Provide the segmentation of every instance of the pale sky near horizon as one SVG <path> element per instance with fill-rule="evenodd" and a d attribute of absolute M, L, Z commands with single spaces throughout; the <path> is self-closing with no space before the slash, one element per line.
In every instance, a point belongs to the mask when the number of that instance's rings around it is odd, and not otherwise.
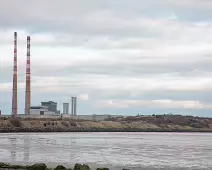
<path fill-rule="evenodd" d="M 40 101 L 47 101 L 51 100 L 57 102 L 60 110 L 63 102 L 71 102 L 71 96 L 78 96 L 78 114 L 119 114 L 123 115 L 152 114 L 166 114 L 170 113 L 189 114 L 201 116 L 212 116 L 212 11 L 212 1 L 208 0 L 101 0 L 65 0 L 61 1 L 55 0 L 0 0 L 0 108 L 4 114 L 11 114 L 12 77 L 13 57 L 13 34 L 16 30 L 18 34 L 18 91 L 18 101 L 19 113 L 23 113 L 24 106 L 26 48 L 26 36 L 31 35 L 32 105 L 40 105 Z"/>

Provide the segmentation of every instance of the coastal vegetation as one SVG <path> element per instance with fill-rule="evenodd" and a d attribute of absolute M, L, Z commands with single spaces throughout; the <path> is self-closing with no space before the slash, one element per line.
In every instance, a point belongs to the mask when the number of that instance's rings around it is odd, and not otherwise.
<path fill-rule="evenodd" d="M 12 118 L 0 117 L 0 132 L 212 132 L 212 118 L 195 117 L 191 116 L 173 115 L 163 115 L 141 116 L 134 116 L 119 118 L 110 118 L 106 120 L 102 121 L 89 121 L 81 120 L 63 119 L 57 118 L 59 119 L 44 119 L 16 118 Z"/>

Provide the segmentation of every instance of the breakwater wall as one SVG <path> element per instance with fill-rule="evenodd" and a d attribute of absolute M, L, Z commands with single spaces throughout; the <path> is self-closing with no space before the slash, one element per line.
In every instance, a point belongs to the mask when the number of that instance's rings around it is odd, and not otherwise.
<path fill-rule="evenodd" d="M 23 114 L 19 114 L 18 116 L 17 114 L 17 118 L 27 119 L 31 118 L 29 119 L 59 119 L 57 118 L 63 119 L 67 119 L 80 120 L 97 121 L 102 121 L 113 118 L 123 118 L 123 116 L 117 115 L 94 115 L 96 114 L 90 115 L 78 115 L 74 116 L 69 114 L 53 114 L 45 115 L 33 114 L 27 115 Z M 0 117 L 3 118 L 9 118 L 12 116 L 10 115 L 1 115 Z"/>

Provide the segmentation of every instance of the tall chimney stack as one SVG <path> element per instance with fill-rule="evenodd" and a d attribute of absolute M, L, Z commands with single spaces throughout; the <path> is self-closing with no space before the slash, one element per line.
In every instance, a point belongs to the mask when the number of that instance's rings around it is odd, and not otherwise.
<path fill-rule="evenodd" d="M 17 32 L 14 32 L 14 59 L 13 74 L 13 86 L 12 101 L 12 116 L 15 117 L 17 115 L 18 109 L 17 92 Z"/>
<path fill-rule="evenodd" d="M 27 36 L 27 55 L 26 70 L 26 84 L 25 99 L 25 114 L 28 115 L 30 114 L 31 98 L 31 85 L 30 70 L 30 36 Z"/>
<path fill-rule="evenodd" d="M 74 100 L 74 113 L 75 117 L 77 115 L 76 111 L 77 113 L 77 97 L 75 97 Z"/>
<path fill-rule="evenodd" d="M 74 97 L 71 97 L 71 115 L 74 116 Z"/>

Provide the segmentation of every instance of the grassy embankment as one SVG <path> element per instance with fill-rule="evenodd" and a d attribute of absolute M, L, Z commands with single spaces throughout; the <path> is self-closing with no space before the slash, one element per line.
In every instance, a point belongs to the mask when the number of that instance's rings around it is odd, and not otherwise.
<path fill-rule="evenodd" d="M 99 122 L 95 121 L 74 120 L 68 119 L 20 119 L 4 118 L 0 118 L 0 132 L 212 132 L 212 118 L 204 118 L 188 116 L 172 115 L 164 115 L 160 116 L 141 116 L 121 118 L 108 120 Z"/>

